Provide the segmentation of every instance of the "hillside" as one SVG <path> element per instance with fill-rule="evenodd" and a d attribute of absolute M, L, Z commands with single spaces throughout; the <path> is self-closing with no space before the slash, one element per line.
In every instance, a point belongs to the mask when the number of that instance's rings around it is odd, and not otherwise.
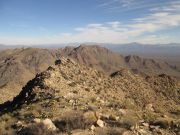
<path fill-rule="evenodd" d="M 56 54 L 52 51 L 50 50 L 33 48 L 29 48 L 23 49 L 24 48 L 20 49 L 10 49 L 2 51 L 1 50 L 0 57 L 0 91 L 1 95 L 0 97 L 0 101 L 9 99 L 9 97 L 14 97 L 19 91 L 22 87 L 22 86 L 26 84 L 28 80 L 32 79 L 35 75 L 36 74 L 43 71 L 44 70 L 46 70 L 49 65 L 53 64 L 53 62 L 56 58 Z"/>
<path fill-rule="evenodd" d="M 23 134 L 40 132 L 44 134 L 50 132 L 54 134 L 61 134 L 59 133 L 68 134 L 81 134 L 86 135 L 90 134 L 105 135 L 110 133 L 119 134 L 125 133 L 129 135 L 134 134 L 156 134 L 160 133 L 165 134 L 173 134 L 178 132 L 179 120 L 179 91 L 180 87 L 176 79 L 166 75 L 162 75 L 144 78 L 138 75 L 133 74 L 132 72 L 126 69 L 122 69 L 114 73 L 110 77 L 98 71 L 88 67 L 80 65 L 72 60 L 63 58 L 61 60 L 55 61 L 56 65 L 50 67 L 45 71 L 39 74 L 37 74 L 35 78 L 28 82 L 26 86 L 22 90 L 13 100 L 0 105 L 1 119 L 0 123 L 1 127 L 0 130 L 1 134 L 16 134 L 14 133 Z M 44 122 L 44 118 L 49 124 Z M 170 92 L 170 95 L 164 91 Z"/>
<path fill-rule="evenodd" d="M 113 52 L 103 47 L 98 46 L 94 45 L 94 46 L 81 45 L 78 47 L 73 47 L 75 48 L 69 47 L 65 47 L 67 48 L 62 49 L 61 54 L 63 56 L 65 56 L 73 59 L 78 62 L 78 63 L 83 64 L 87 66 L 92 67 L 99 70 L 104 71 L 104 72 L 109 74 L 113 72 L 122 67 L 126 67 L 124 60 L 124 57 L 118 53 Z"/>
<path fill-rule="evenodd" d="M 165 61 L 169 63 L 169 64 L 176 65 L 179 69 L 180 67 L 180 48 L 180 44 L 178 43 L 160 44 L 146 44 L 134 43 L 131 43 L 127 44 L 118 44 L 120 45 L 114 44 L 108 44 L 102 45 L 109 49 L 114 51 L 117 52 L 121 53 L 123 55 L 127 55 L 131 54 L 132 55 L 136 55 L 140 56 L 144 58 L 148 58 L 157 59 L 160 61 Z"/>
<path fill-rule="evenodd" d="M 86 65 L 102 71 L 110 75 L 113 71 L 114 72 L 120 68 L 127 68 L 131 70 L 135 73 L 139 73 L 143 75 L 156 75 L 160 74 L 165 73 L 169 75 L 174 76 L 179 78 L 180 76 L 180 69 L 174 65 L 171 65 L 165 61 L 153 59 L 143 58 L 136 55 L 132 55 L 124 56 L 110 50 L 106 48 L 97 46 L 96 45 L 92 46 L 81 45 L 81 46 L 75 48 L 69 47 L 64 48 L 66 49 L 62 49 L 61 55 L 64 56 L 74 59 L 76 61 L 81 64 L 85 64 Z"/>
<path fill-rule="evenodd" d="M 31 79 L 37 74 L 47 69 L 49 65 L 52 65 L 55 60 L 61 57 L 68 57 L 74 60 L 80 64 L 88 66 L 103 72 L 108 75 L 122 68 L 126 68 L 132 71 L 137 74 L 140 74 L 144 76 L 148 75 L 150 76 L 165 73 L 169 75 L 174 76 L 180 78 L 180 73 L 178 68 L 169 64 L 165 62 L 152 59 L 143 58 L 138 56 L 131 55 L 127 56 L 123 56 L 118 53 L 113 52 L 105 48 L 97 46 L 90 46 L 82 45 L 78 47 L 67 47 L 60 49 L 53 50 L 47 49 L 28 48 L 14 49 L 8 49 L 0 52 L 0 58 L 0 103 L 1 103 L 9 99 L 11 99 L 20 92 L 19 90 Z"/>

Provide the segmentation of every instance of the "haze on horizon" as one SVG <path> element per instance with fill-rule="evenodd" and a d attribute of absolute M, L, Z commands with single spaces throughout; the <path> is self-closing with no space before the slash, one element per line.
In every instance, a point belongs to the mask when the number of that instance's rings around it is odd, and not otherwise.
<path fill-rule="evenodd" d="M 180 0 L 116 0 L 75 0 L 77 1 L 69 0 L 27 0 L 29 1 L 21 0 L 0 0 L 0 44 L 21 44 L 25 45 L 34 44 L 48 44 L 92 42 L 101 43 L 117 43 L 115 44 L 135 42 L 152 44 L 161 43 L 180 43 Z"/>

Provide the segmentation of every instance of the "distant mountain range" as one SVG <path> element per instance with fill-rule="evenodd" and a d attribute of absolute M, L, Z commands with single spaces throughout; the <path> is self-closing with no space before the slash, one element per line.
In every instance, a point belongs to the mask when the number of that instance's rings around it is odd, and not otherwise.
<path fill-rule="evenodd" d="M 146 44 L 132 43 L 128 43 L 130 44 L 126 44 L 116 45 L 112 44 L 102 45 L 112 50 L 123 53 L 124 54 L 148 54 L 146 53 L 151 54 L 176 54 L 180 52 L 180 44 L 178 43 L 162 44 Z"/>
<path fill-rule="evenodd" d="M 87 43 L 83 43 L 86 45 L 97 45 L 108 48 L 109 49 L 113 51 L 118 52 L 124 55 L 138 55 L 143 57 L 160 59 L 163 60 L 168 61 L 173 64 L 178 64 L 180 68 L 180 61 L 174 59 L 179 58 L 180 60 L 180 43 L 159 44 L 142 44 L 134 42 L 135 43 L 121 44 L 112 44 L 106 43 L 108 44 Z M 50 44 L 32 45 L 6 45 L 0 44 L 0 50 L 18 48 L 26 48 L 28 47 L 39 48 L 54 49 L 63 48 L 67 46 L 79 47 L 79 43 L 69 43 L 67 44 Z"/>
<path fill-rule="evenodd" d="M 134 42 L 132 43 L 118 44 L 102 43 L 72 43 L 56 44 L 49 44 L 25 45 L 10 45 L 0 44 L 0 49 L 15 48 L 29 47 L 38 48 L 60 48 L 68 46 L 73 46 L 77 47 L 80 45 L 78 44 L 93 45 L 97 45 L 101 46 L 117 51 L 129 52 L 144 51 L 161 51 L 168 52 L 167 49 L 169 49 L 176 52 L 180 49 L 180 43 L 176 43 L 160 44 L 143 44 Z M 147 50 L 148 49 L 149 49 L 151 50 Z M 177 48 L 178 50 L 176 50 Z M 164 50 L 161 50 L 162 49 Z"/>

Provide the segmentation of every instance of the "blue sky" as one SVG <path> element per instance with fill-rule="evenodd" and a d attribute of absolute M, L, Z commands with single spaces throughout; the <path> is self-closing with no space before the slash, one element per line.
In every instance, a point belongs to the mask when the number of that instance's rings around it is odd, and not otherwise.
<path fill-rule="evenodd" d="M 51 44 L 80 42 L 78 43 L 86 42 L 109 43 L 127 43 L 131 42 L 150 43 L 165 43 L 176 42 L 180 43 L 180 0 L 0 0 L 0 43 L 5 44 Z"/>

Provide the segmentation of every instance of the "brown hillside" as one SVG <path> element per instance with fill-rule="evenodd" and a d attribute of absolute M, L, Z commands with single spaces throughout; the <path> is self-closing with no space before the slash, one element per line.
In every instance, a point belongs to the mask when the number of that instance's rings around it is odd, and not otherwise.
<path fill-rule="evenodd" d="M 135 73 L 140 74 L 144 76 L 149 75 L 149 76 L 161 74 L 165 73 L 169 75 L 179 77 L 180 73 L 177 68 L 175 68 L 167 63 L 162 61 L 158 61 L 153 59 L 147 59 L 136 56 L 128 56 L 124 57 L 118 53 L 113 52 L 105 48 L 97 46 L 90 46 L 82 45 L 78 47 L 66 47 L 62 49 L 53 50 L 43 49 L 32 48 L 12 49 L 1 51 L 0 56 L 0 101 L 1 103 L 9 99 L 12 99 L 19 91 L 26 82 L 34 77 L 36 73 L 39 73 L 47 69 L 49 65 L 52 65 L 55 60 L 63 56 L 68 57 L 74 60 L 80 64 L 88 66 L 103 72 L 108 75 L 123 68 L 131 69 Z"/>
<path fill-rule="evenodd" d="M 47 71 L 40 73 L 23 88 L 19 95 L 16 96 L 13 101 L 4 103 L 5 104 L 0 105 L 1 119 L 0 125 L 3 125 L 0 130 L 2 134 L 9 132 L 21 133 L 34 123 L 33 121 L 38 122 L 37 118 L 42 120 L 48 118 L 52 120 L 56 127 L 58 133 L 62 132 L 65 134 L 79 132 L 86 135 L 93 131 L 96 134 L 105 134 L 101 131 L 111 130 L 119 134 L 125 132 L 132 134 L 144 133 L 149 134 L 156 134 L 160 131 L 164 134 L 173 134 L 177 133 L 178 127 L 178 119 L 179 117 L 178 112 L 180 111 L 179 104 L 176 100 L 179 95 L 178 80 L 169 78 L 165 75 L 157 76 L 153 78 L 158 84 L 154 83 L 148 78 L 144 79 L 143 77 L 134 74 L 130 71 L 126 69 L 122 69 L 109 77 L 98 71 L 88 67 L 80 65 L 69 59 L 62 58 L 61 61 L 56 62 L 57 65 L 49 67 Z M 162 88 L 166 88 L 166 92 L 172 90 L 178 94 L 164 95 L 164 91 L 158 91 Z M 3 126 L 4 118 L 6 122 Z M 93 125 L 95 129 L 90 129 Z M 18 127 L 16 123 L 20 123 Z M 150 127 L 145 125 L 150 125 Z"/>

